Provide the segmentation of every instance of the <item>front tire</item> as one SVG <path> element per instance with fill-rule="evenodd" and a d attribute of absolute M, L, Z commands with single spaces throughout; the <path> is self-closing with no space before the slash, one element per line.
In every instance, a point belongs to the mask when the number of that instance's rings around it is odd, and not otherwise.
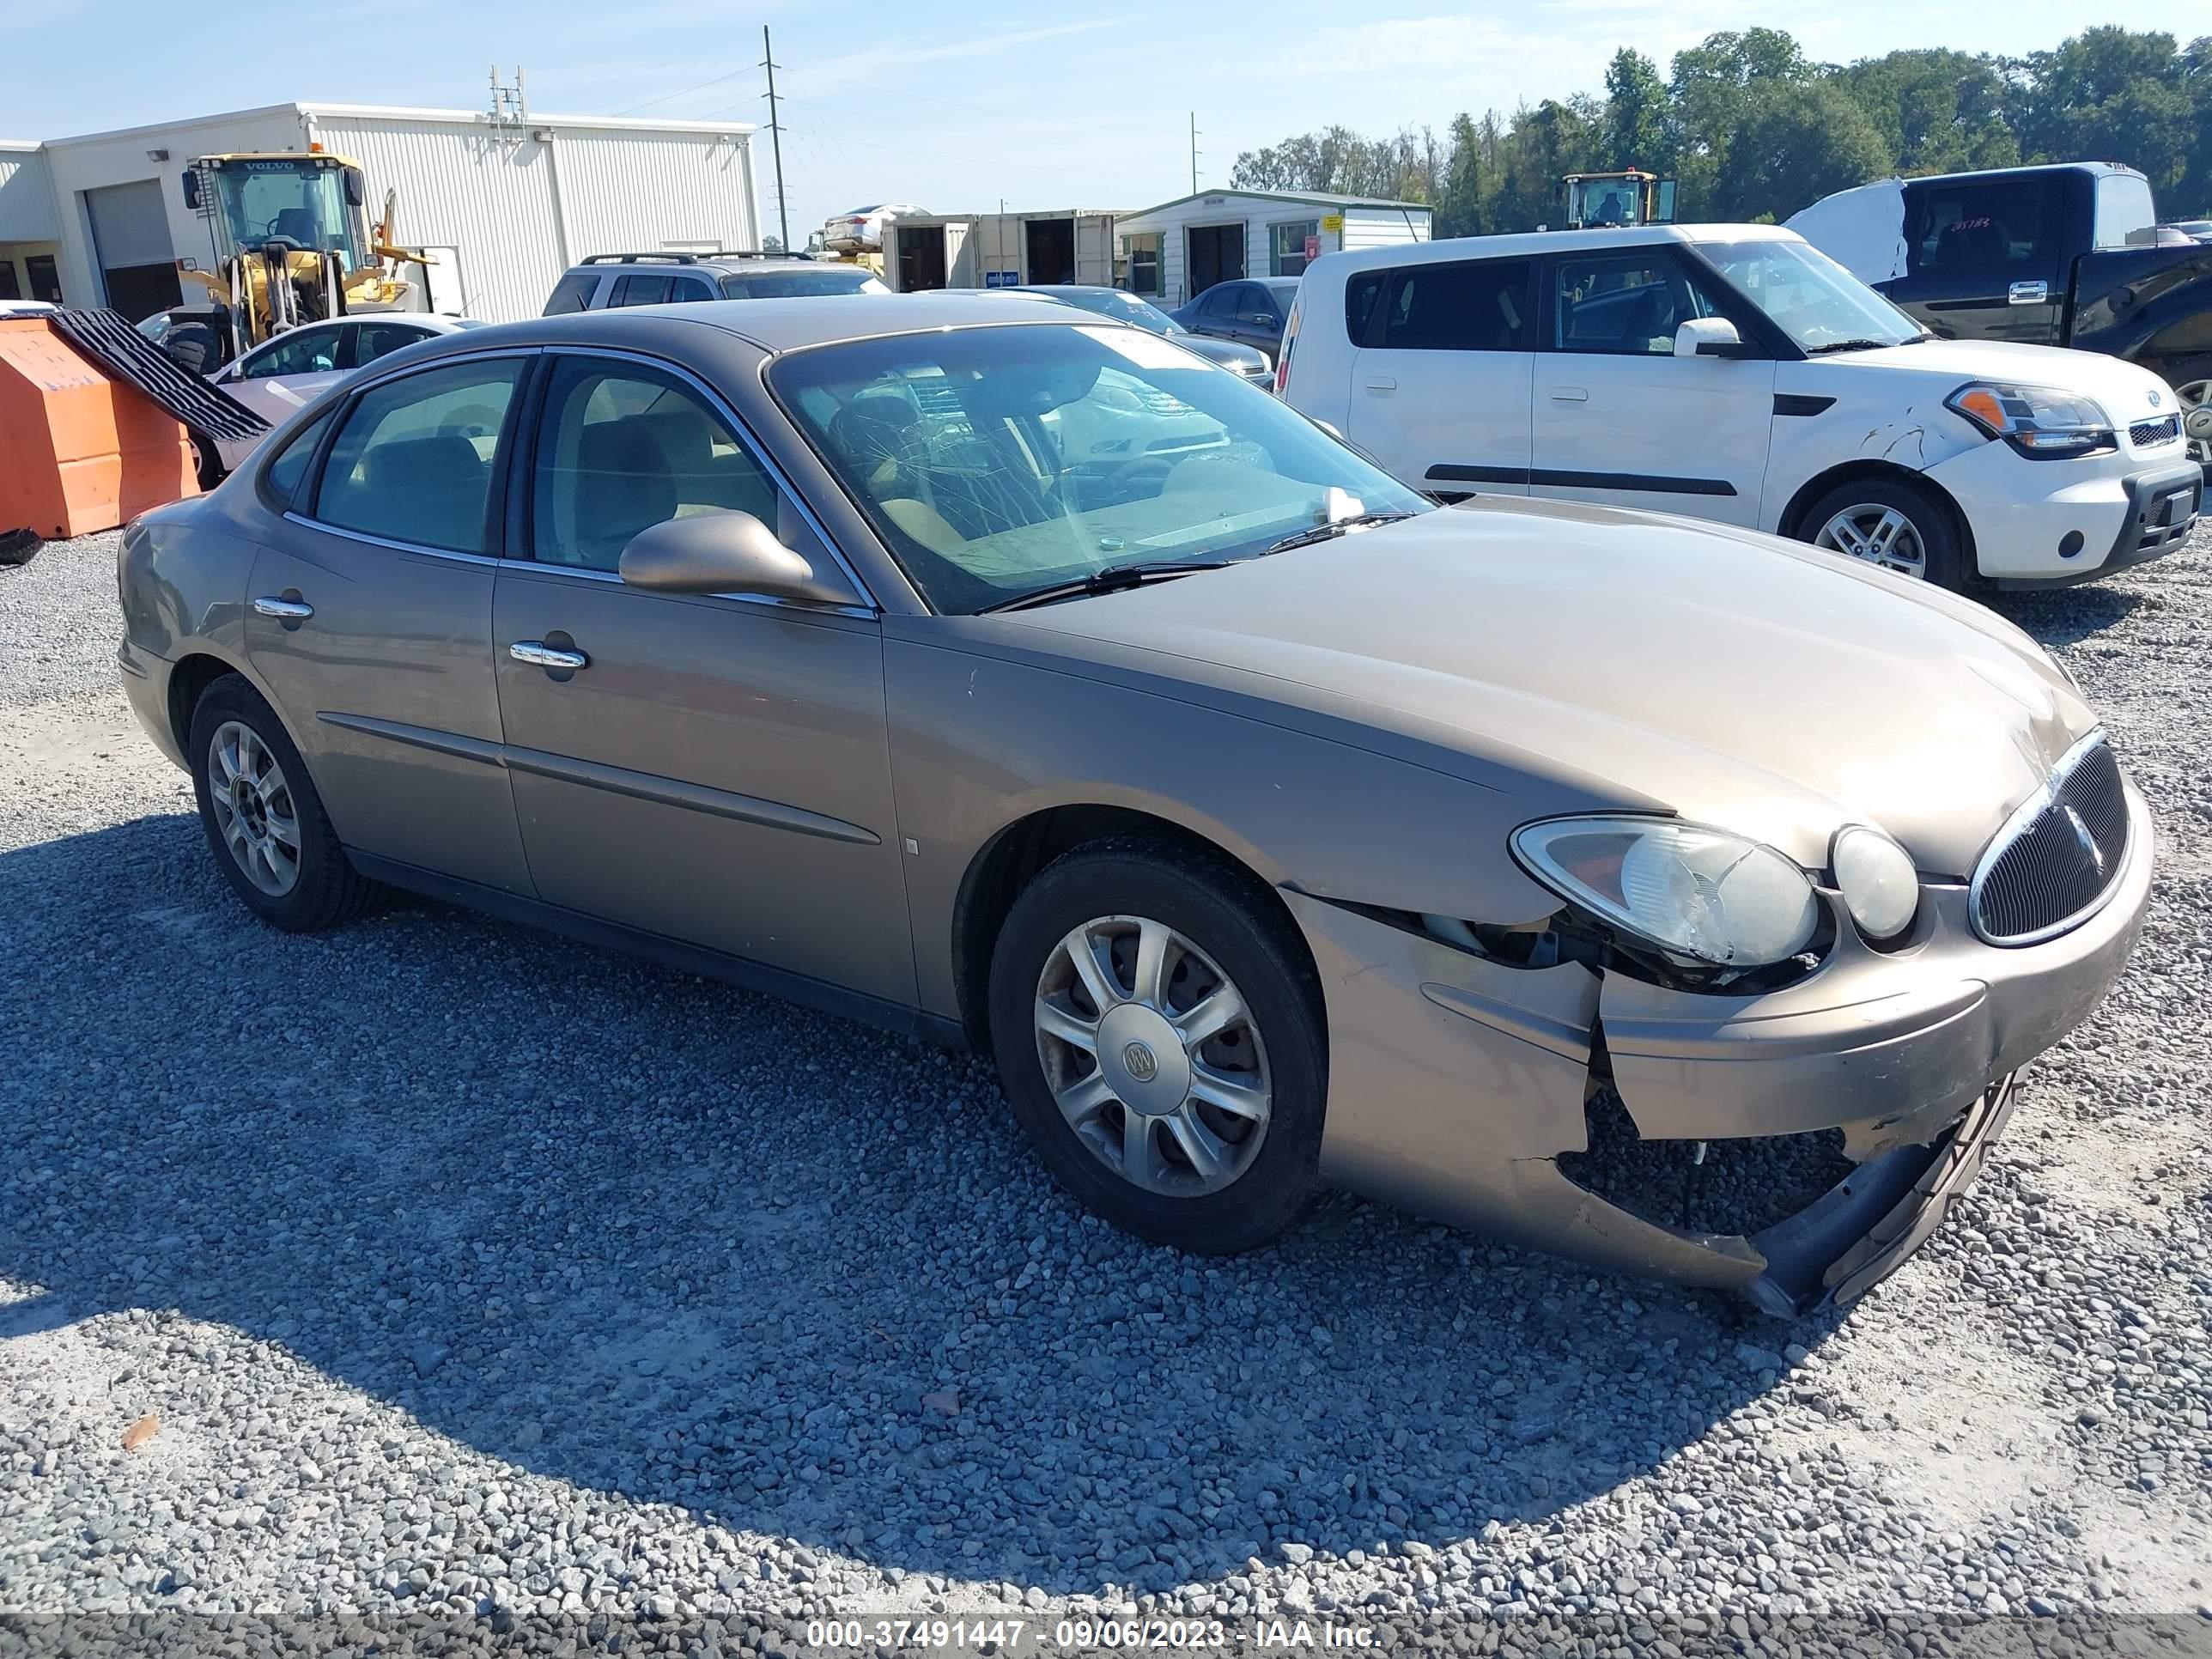
<path fill-rule="evenodd" d="M 301 757 L 270 706 L 241 675 L 226 674 L 210 684 L 195 705 L 187 748 L 204 831 L 216 861 L 239 898 L 260 919 L 286 932 L 316 932 L 352 920 L 368 908 L 380 888 L 354 869 L 343 852 Z"/>
<path fill-rule="evenodd" d="M 1325 1025 L 1319 988 L 1296 932 L 1263 886 L 1239 866 L 1160 842 L 1121 839 L 1079 848 L 1049 866 L 1018 896 L 995 946 L 988 988 L 992 1046 L 1014 1115 L 1043 1164 L 1092 1212 L 1133 1235 L 1196 1253 L 1231 1254 L 1264 1244 L 1294 1222 L 1316 1192 L 1327 1081 Z"/>
<path fill-rule="evenodd" d="M 2187 459 L 2197 462 L 2212 478 L 2212 354 L 2177 361 L 2166 365 L 2163 373 L 2174 394 L 2182 420 Z"/>
<path fill-rule="evenodd" d="M 1879 477 L 1844 483 L 1815 501 L 1799 521 L 1798 539 L 1955 592 L 1965 592 L 1970 573 L 1966 569 L 1958 524 L 1950 505 L 1923 487 L 1902 479 Z"/>

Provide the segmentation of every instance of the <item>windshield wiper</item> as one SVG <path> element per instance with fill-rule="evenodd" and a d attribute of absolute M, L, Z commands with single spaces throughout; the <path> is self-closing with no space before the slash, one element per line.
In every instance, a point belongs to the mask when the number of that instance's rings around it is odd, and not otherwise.
<path fill-rule="evenodd" d="M 1813 357 L 1850 350 L 1883 349 L 1895 345 L 1916 343 L 1935 337 L 1923 333 L 1897 341 L 1863 338 L 1830 342 L 1805 349 L 1807 356 Z"/>
<path fill-rule="evenodd" d="M 981 607 L 975 614 L 981 615 L 1012 611 L 1073 599 L 1126 591 L 1150 582 L 1200 571 L 1222 568 L 1232 562 L 1228 560 L 1134 562 L 1107 566 L 1085 577 L 1054 584 Z"/>
<path fill-rule="evenodd" d="M 1266 549 L 1269 555 L 1334 538 L 1354 528 L 1397 521 L 1415 516 L 1411 513 L 1390 511 L 1365 514 L 1316 526 L 1279 540 Z"/>

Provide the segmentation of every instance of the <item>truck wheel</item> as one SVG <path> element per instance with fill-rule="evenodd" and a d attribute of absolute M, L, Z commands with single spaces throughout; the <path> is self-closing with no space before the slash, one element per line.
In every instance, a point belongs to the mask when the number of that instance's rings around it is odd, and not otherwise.
<path fill-rule="evenodd" d="M 2179 404 L 2188 459 L 2212 470 L 2212 356 L 2202 356 L 2166 364 L 2164 373 Z"/>
<path fill-rule="evenodd" d="M 1949 505 L 1923 487 L 1899 478 L 1875 477 L 1845 483 L 1817 500 L 1799 521 L 1797 537 L 1815 545 L 1870 562 L 1911 579 L 1927 580 L 1954 592 L 1963 591 L 1966 579 L 1958 529 Z"/>

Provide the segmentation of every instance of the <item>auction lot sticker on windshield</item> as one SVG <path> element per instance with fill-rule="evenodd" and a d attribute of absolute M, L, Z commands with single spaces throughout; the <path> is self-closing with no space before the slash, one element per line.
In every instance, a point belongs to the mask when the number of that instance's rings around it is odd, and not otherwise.
<path fill-rule="evenodd" d="M 1077 331 L 1097 341 L 1138 366 L 1151 369 L 1187 369 L 1202 366 L 1194 355 L 1166 338 L 1133 327 L 1079 325 Z"/>

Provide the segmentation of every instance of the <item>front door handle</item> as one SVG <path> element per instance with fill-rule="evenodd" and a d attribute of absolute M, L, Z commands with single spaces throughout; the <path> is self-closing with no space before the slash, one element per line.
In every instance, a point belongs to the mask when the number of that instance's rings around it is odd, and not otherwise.
<path fill-rule="evenodd" d="M 261 616 L 291 622 L 303 621 L 313 617 L 313 606 L 301 600 L 270 596 L 255 598 L 252 602 L 253 610 Z"/>
<path fill-rule="evenodd" d="M 2015 282 L 2010 284 L 2008 292 L 2008 302 L 2012 305 L 2036 304 L 2047 302 L 2048 285 L 2044 280 Z"/>
<path fill-rule="evenodd" d="M 509 654 L 514 660 L 550 670 L 578 671 L 588 666 L 588 657 L 580 651 L 552 646 L 540 641 L 514 641 L 509 647 Z"/>
<path fill-rule="evenodd" d="M 1397 384 L 1394 378 L 1385 377 L 1379 377 L 1368 380 L 1364 383 L 1365 388 L 1371 392 L 1385 392 L 1395 391 Z"/>
<path fill-rule="evenodd" d="M 1565 402 L 1587 402 L 1589 395 L 1585 389 L 1573 386 L 1553 386 L 1548 393 L 1552 400 Z"/>

